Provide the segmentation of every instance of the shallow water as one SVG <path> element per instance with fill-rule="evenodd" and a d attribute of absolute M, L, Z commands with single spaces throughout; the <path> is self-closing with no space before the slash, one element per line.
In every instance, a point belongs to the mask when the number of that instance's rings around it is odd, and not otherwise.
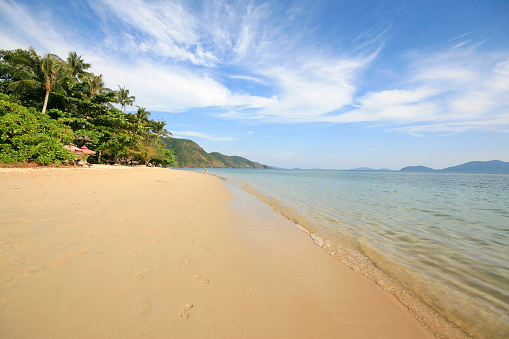
<path fill-rule="evenodd" d="M 509 337 L 509 175 L 434 173 L 374 172 L 310 170 L 274 170 L 210 169 L 209 173 L 225 178 L 227 183 L 239 180 L 244 183 L 247 189 L 293 220 L 320 245 L 351 267 L 370 277 L 383 287 L 391 291 L 419 317 L 421 310 L 414 302 L 423 302 L 468 333 L 480 337 Z"/>

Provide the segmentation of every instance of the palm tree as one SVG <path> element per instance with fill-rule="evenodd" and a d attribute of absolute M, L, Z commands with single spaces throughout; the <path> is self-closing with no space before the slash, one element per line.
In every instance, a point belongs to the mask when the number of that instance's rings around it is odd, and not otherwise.
<path fill-rule="evenodd" d="M 86 73 L 83 78 L 83 82 L 85 83 L 86 87 L 87 90 L 91 99 L 98 93 L 107 92 L 111 91 L 111 90 L 107 88 L 106 89 L 102 78 L 102 74 L 98 76 L 97 76 L 93 73 Z"/>
<path fill-rule="evenodd" d="M 68 69 L 72 77 L 76 82 L 79 81 L 82 76 L 86 74 L 85 70 L 89 68 L 90 68 L 91 64 L 87 63 L 86 64 L 80 55 L 79 57 L 75 51 L 71 51 L 68 55 L 67 60 L 66 59 Z"/>
<path fill-rule="evenodd" d="M 130 105 L 132 106 L 135 100 L 135 96 L 129 96 L 129 90 L 124 88 L 121 88 L 118 84 L 119 90 L 115 92 L 117 97 L 117 101 L 123 108 L 125 114 L 126 109 L 126 105 Z"/>
<path fill-rule="evenodd" d="M 9 88 L 18 91 L 25 89 L 31 89 L 44 88 L 45 92 L 45 97 L 42 111 L 43 115 L 46 111 L 50 90 L 63 90 L 62 86 L 68 75 L 65 64 L 61 58 L 54 54 L 46 54 L 42 59 L 38 56 L 33 47 L 29 47 L 29 54 L 12 61 L 15 65 L 16 72 L 15 73 L 16 80 L 9 84 Z"/>
<path fill-rule="evenodd" d="M 151 113 L 144 108 L 145 107 L 135 106 L 139 108 L 135 114 L 130 115 L 132 116 L 132 120 L 135 125 L 140 132 L 145 135 L 145 134 L 148 135 L 148 131 L 150 126 L 149 122 L 149 118 Z"/>
<path fill-rule="evenodd" d="M 151 112 L 147 111 L 146 108 L 138 106 L 137 105 L 138 109 L 135 115 L 136 120 L 138 124 L 144 123 L 148 122 Z"/>
<path fill-rule="evenodd" d="M 155 146 L 157 143 L 157 142 L 161 136 L 170 136 L 173 134 L 172 133 L 165 129 L 166 124 L 165 122 L 158 119 L 157 121 L 153 121 L 151 128 L 151 131 L 157 135 L 157 137 L 154 144 Z"/>
<path fill-rule="evenodd" d="M 98 104 L 102 104 L 112 108 L 114 107 L 111 103 L 117 102 L 117 96 L 116 92 L 105 86 L 102 75 L 97 76 L 93 73 L 85 72 L 82 78 L 84 89 L 87 93 L 89 97 L 92 102 Z"/>

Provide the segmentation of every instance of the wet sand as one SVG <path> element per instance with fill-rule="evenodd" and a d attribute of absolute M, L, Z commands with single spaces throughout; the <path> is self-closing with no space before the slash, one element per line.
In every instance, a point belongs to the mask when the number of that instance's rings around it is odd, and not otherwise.
<path fill-rule="evenodd" d="M 414 338 L 433 337 L 396 298 L 363 276 L 346 267 L 312 242 L 308 235 L 296 228 L 290 221 L 275 213 L 266 205 L 240 192 L 231 192 L 218 178 L 200 173 L 154 168 L 136 168 L 96 166 L 90 168 L 0 169 L 0 338 L 109 338 L 113 337 L 190 338 L 365 338 L 369 337 Z"/>

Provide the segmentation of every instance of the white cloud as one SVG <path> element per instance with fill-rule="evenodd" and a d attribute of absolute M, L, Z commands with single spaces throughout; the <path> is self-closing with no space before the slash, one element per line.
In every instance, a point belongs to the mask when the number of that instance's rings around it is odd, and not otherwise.
<path fill-rule="evenodd" d="M 461 132 L 475 130 L 487 130 L 503 132 L 509 130 L 509 63 L 507 55 L 483 52 L 476 46 L 465 45 L 454 49 L 421 56 L 414 56 L 409 60 L 408 73 L 400 75 L 407 78 L 403 83 L 392 85 L 394 89 L 384 89 L 372 91 L 359 96 L 354 85 L 360 81 L 359 71 L 370 66 L 371 59 L 343 60 L 336 63 L 308 63 L 298 69 L 274 68 L 262 75 L 273 79 L 279 86 L 278 101 L 273 106 L 255 111 L 245 111 L 233 110 L 221 116 L 229 118 L 259 119 L 275 122 L 295 122 L 374 123 L 390 126 L 396 124 L 401 127 L 389 129 L 393 131 L 405 131 L 420 137 L 424 132 Z"/>
<path fill-rule="evenodd" d="M 95 10 L 106 18 L 112 15 L 128 29 L 138 33 L 131 51 L 166 58 L 170 58 L 176 61 L 189 62 L 195 65 L 210 67 L 231 63 L 236 64 L 240 63 L 246 58 L 251 58 L 257 54 L 256 50 L 266 48 L 265 44 L 276 31 L 273 27 L 264 31 L 268 27 L 270 15 L 269 5 L 264 4 L 257 6 L 241 2 L 230 4 L 220 1 L 207 1 L 192 5 L 185 1 L 159 1 L 125 0 L 120 7 L 118 2 L 113 0 L 99 0 L 95 5 Z M 132 42 L 128 36 L 112 36 L 109 41 L 108 46 L 122 50 Z"/>
<path fill-rule="evenodd" d="M 321 120 L 323 116 L 352 103 L 355 92 L 355 83 L 357 74 L 372 60 L 373 56 L 366 57 L 354 58 L 339 57 L 334 60 L 327 60 L 317 57 L 303 62 L 268 68 L 260 71 L 264 77 L 272 79 L 275 84 L 278 95 L 272 100 L 271 105 L 258 111 L 251 111 L 243 112 L 239 111 L 229 112 L 222 117 L 234 117 L 256 119 L 269 119 L 277 121 L 306 121 Z"/>
<path fill-rule="evenodd" d="M 499 62 L 496 64 L 493 70 L 494 72 L 506 75 L 509 75 L 509 59 L 506 59 L 506 60 Z"/>
<path fill-rule="evenodd" d="M 267 83 L 259 78 L 251 76 L 241 75 L 230 75 L 229 77 L 233 79 L 237 79 L 244 80 L 260 84 L 265 85 L 267 85 Z"/>
<path fill-rule="evenodd" d="M 509 116 L 504 117 L 500 117 L 487 120 L 474 120 L 454 121 L 448 122 L 430 123 L 418 125 L 407 126 L 391 129 L 388 131 L 400 131 L 407 132 L 413 135 L 423 136 L 418 133 L 441 132 L 465 132 L 477 130 L 484 130 L 496 132 L 509 132 L 508 122 L 509 120 Z"/>
<path fill-rule="evenodd" d="M 151 53 L 163 57 L 170 57 L 176 60 L 187 61 L 197 65 L 214 65 L 217 61 L 216 56 L 205 48 L 202 44 L 199 33 L 199 20 L 182 5 L 177 2 L 165 2 L 161 1 L 149 2 L 138 0 L 125 0 L 120 6 L 117 1 L 109 0 L 101 0 L 101 3 L 96 3 L 95 10 L 106 12 L 110 15 L 115 15 L 117 19 L 137 32 L 138 36 L 126 35 L 118 37 L 113 37 L 110 47 L 126 48 L 127 44 L 133 51 Z"/>
<path fill-rule="evenodd" d="M 205 133 L 193 131 L 173 131 L 172 133 L 174 137 L 195 137 L 207 139 L 215 141 L 232 141 L 237 140 L 236 138 L 228 137 L 218 137 Z"/>
<path fill-rule="evenodd" d="M 432 89 L 420 88 L 416 90 L 385 90 L 377 92 L 370 92 L 359 99 L 361 107 L 380 110 L 384 108 L 416 103 L 431 96 L 436 92 Z"/>
<path fill-rule="evenodd" d="M 38 49 L 42 49 L 44 53 L 50 52 L 65 57 L 69 50 L 64 33 L 52 25 L 53 20 L 47 12 L 42 11 L 38 13 L 38 17 L 34 18 L 28 10 L 23 6 L 7 0 L 8 1 L 0 1 L 0 17 L 5 21 L 4 25 L 0 31 L 0 48 L 5 49 L 12 49 L 21 48 L 26 49 L 30 45 Z"/>
<path fill-rule="evenodd" d="M 400 89 L 374 91 L 359 97 L 355 109 L 329 118 L 332 122 L 375 122 L 390 125 L 396 123 L 403 126 L 390 131 L 406 131 L 412 133 L 454 131 L 459 132 L 477 130 L 507 131 L 509 127 L 509 72 L 507 72 L 507 56 L 498 54 L 479 51 L 477 47 L 465 47 L 424 56 L 415 57 L 410 60 L 408 79 L 399 85 Z"/>
<path fill-rule="evenodd" d="M 128 0 L 120 6 L 113 0 L 98 0 L 90 3 L 101 19 L 98 24 L 105 36 L 102 46 L 90 45 L 84 36 L 78 39 L 47 11 L 42 12 L 5 0 L 0 2 L 0 15 L 6 27 L 0 33 L 1 48 L 26 48 L 30 43 L 43 52 L 52 52 L 64 57 L 69 50 L 77 50 L 87 62 L 92 62 L 94 73 L 103 74 L 107 85 L 114 89 L 119 85 L 126 86 L 137 99 L 137 104 L 152 110 L 176 112 L 197 108 L 215 107 L 219 117 L 234 119 L 251 119 L 283 123 L 294 122 L 373 123 L 390 126 L 398 125 L 398 130 L 419 133 L 432 131 L 486 129 L 504 131 L 509 130 L 509 54 L 483 52 L 482 43 L 474 44 L 470 32 L 449 40 L 433 53 L 421 54 L 414 52 L 398 70 L 401 82 L 385 84 L 366 93 L 362 91 L 370 81 L 363 72 L 375 70 L 386 30 L 373 39 L 356 41 L 355 55 L 341 54 L 301 39 L 302 31 L 285 32 L 285 25 L 292 25 L 297 19 L 289 16 L 283 25 L 273 22 L 275 4 L 268 3 L 260 5 L 207 1 L 193 7 L 186 1 L 156 1 Z M 226 85 L 221 79 L 228 77 L 251 82 L 267 96 L 256 95 Z"/>
<path fill-rule="evenodd" d="M 451 47 L 451 49 L 453 49 L 461 47 L 469 43 L 471 41 L 469 40 L 465 40 L 467 41 L 462 41 L 458 43 Z"/>
<path fill-rule="evenodd" d="M 104 56 L 96 55 L 86 58 L 91 62 L 96 73 L 107 74 L 106 83 L 111 89 L 116 89 L 117 85 L 124 86 L 130 90 L 130 94 L 136 96 L 136 104 L 147 108 L 151 110 L 177 112 L 194 108 L 217 107 L 262 108 L 272 105 L 276 99 L 250 95 L 233 93 L 225 86 L 211 77 L 205 70 L 199 71 L 173 65 L 169 65 L 152 61 L 131 61 L 127 63 Z"/>
<path fill-rule="evenodd" d="M 241 93 L 234 93 L 207 73 L 207 69 L 196 69 L 146 58 L 124 58 L 132 55 L 133 51 L 145 49 L 159 49 L 159 54 L 170 54 L 182 59 L 188 59 L 195 64 L 213 60 L 212 56 L 200 46 L 195 47 L 194 54 L 176 44 L 170 44 L 171 41 L 190 43 L 195 40 L 194 35 L 181 32 L 192 26 L 194 20 L 183 18 L 172 18 L 172 23 L 176 22 L 178 27 L 169 33 L 159 32 L 159 29 L 165 31 L 168 27 L 162 26 L 168 15 L 186 15 L 181 8 L 172 13 L 167 6 L 159 17 L 155 12 L 156 6 L 144 10 L 141 1 L 135 1 L 129 6 L 116 6 L 123 8 L 118 14 L 130 18 L 137 18 L 136 25 L 147 24 L 149 31 L 154 37 L 162 39 L 157 41 L 155 45 L 139 44 L 137 38 L 127 31 L 118 36 L 110 36 L 106 42 L 109 46 L 119 46 L 126 54 L 111 54 L 109 50 L 103 51 L 91 49 L 83 49 L 77 53 L 83 55 L 84 59 L 92 64 L 92 70 L 97 74 L 103 74 L 107 86 L 116 90 L 118 85 L 128 88 L 131 95 L 136 96 L 136 104 L 146 107 L 150 110 L 169 111 L 181 111 L 193 108 L 216 107 L 262 108 L 274 105 L 275 97 L 268 98 Z M 82 41 L 73 40 L 63 35 L 64 30 L 58 28 L 59 20 L 34 20 L 34 14 L 21 5 L 1 1 L 0 6 L 1 15 L 9 22 L 12 31 L 0 32 L 1 49 L 26 48 L 32 43 L 39 53 L 50 52 L 55 53 L 65 58 L 69 50 L 76 50 Z M 50 15 L 44 12 L 37 15 Z M 139 9 L 139 16 L 135 15 Z M 151 18 L 155 18 L 151 25 Z M 189 47 L 188 43 L 183 47 Z"/>

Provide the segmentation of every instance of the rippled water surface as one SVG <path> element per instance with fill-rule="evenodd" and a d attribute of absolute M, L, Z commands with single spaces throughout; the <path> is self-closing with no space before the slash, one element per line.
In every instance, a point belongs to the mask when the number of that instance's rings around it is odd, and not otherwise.
<path fill-rule="evenodd" d="M 255 170 L 213 169 L 208 172 L 230 180 L 235 179 L 248 184 L 249 189 L 275 208 L 302 226 L 321 245 L 353 268 L 362 271 L 364 266 L 371 265 L 415 295 L 469 333 L 483 337 L 509 337 L 509 175 L 338 171 L 306 170 Z M 376 270 L 366 274 L 376 275 Z"/>

